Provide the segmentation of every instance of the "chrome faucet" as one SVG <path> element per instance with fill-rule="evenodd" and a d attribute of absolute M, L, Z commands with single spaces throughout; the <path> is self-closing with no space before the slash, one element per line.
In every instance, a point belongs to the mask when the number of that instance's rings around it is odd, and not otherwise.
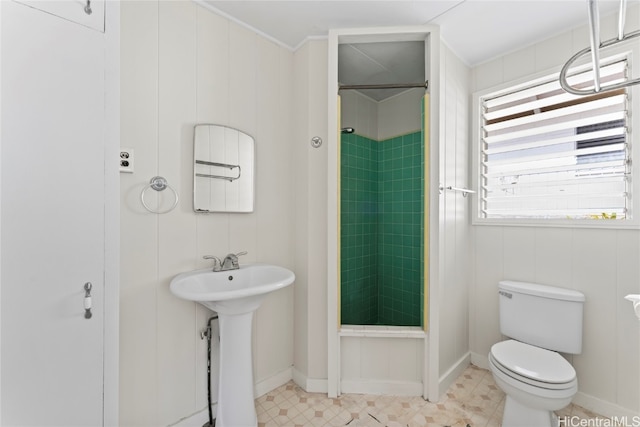
<path fill-rule="evenodd" d="M 219 257 L 211 255 L 207 255 L 203 256 L 203 259 L 212 260 L 213 260 L 213 272 L 217 272 L 221 271 L 222 263 Z"/>
<path fill-rule="evenodd" d="M 239 269 L 238 257 L 242 255 L 246 255 L 248 253 L 245 251 L 235 254 L 231 253 L 227 255 L 226 256 L 222 262 L 221 269 L 218 271 L 223 271 Z"/>

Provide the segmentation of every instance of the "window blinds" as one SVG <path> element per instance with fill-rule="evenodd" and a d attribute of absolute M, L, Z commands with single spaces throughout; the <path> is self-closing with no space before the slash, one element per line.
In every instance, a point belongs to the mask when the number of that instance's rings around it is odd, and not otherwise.
<path fill-rule="evenodd" d="M 627 216 L 629 167 L 629 142 L 627 136 L 627 94 L 624 89 L 587 96 L 572 95 L 562 90 L 555 76 L 519 87 L 496 96 L 488 96 L 481 99 L 482 112 L 481 121 L 480 214 L 482 218 L 609 218 L 622 219 Z M 601 82 L 625 81 L 627 71 L 626 59 L 601 67 Z M 576 87 L 592 86 L 593 73 L 589 71 L 576 74 L 569 78 L 570 84 Z"/>

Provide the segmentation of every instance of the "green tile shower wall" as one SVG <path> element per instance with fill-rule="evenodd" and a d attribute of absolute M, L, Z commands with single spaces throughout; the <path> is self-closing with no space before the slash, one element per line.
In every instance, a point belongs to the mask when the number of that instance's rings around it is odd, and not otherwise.
<path fill-rule="evenodd" d="M 374 324 L 419 326 L 421 322 L 422 276 L 421 272 L 422 208 L 422 142 L 421 131 L 378 142 L 356 134 L 342 134 L 341 145 L 341 318 L 343 324 Z"/>
<path fill-rule="evenodd" d="M 376 141 L 354 134 L 343 134 L 341 141 L 341 313 L 342 324 L 375 324 L 377 320 L 378 297 L 376 264 L 377 260 L 377 219 L 378 199 L 377 156 Z"/>

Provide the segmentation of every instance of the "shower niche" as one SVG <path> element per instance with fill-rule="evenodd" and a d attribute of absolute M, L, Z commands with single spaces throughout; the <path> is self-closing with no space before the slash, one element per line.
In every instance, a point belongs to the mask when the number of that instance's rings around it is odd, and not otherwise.
<path fill-rule="evenodd" d="M 341 325 L 373 325 L 423 327 L 424 323 L 424 199 L 425 153 L 423 127 L 423 106 L 426 90 L 424 40 L 343 43 L 338 46 L 338 75 L 340 102 L 340 127 L 354 130 L 340 133 L 340 302 L 339 313 Z"/>

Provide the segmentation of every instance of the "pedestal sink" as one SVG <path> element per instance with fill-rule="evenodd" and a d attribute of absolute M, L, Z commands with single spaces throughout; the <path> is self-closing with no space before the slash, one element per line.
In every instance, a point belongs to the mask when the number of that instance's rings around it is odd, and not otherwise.
<path fill-rule="evenodd" d="M 252 319 L 253 313 L 260 305 L 268 293 L 285 287 L 293 283 L 295 276 L 293 272 L 278 266 L 262 264 L 243 265 L 237 270 L 214 272 L 210 269 L 205 269 L 179 274 L 172 279 L 170 286 L 171 292 L 178 297 L 197 302 L 216 312 L 219 317 L 220 339 L 220 365 L 218 403 L 216 421 L 216 427 L 257 427 L 257 419 L 254 402 L 251 339 Z"/>

